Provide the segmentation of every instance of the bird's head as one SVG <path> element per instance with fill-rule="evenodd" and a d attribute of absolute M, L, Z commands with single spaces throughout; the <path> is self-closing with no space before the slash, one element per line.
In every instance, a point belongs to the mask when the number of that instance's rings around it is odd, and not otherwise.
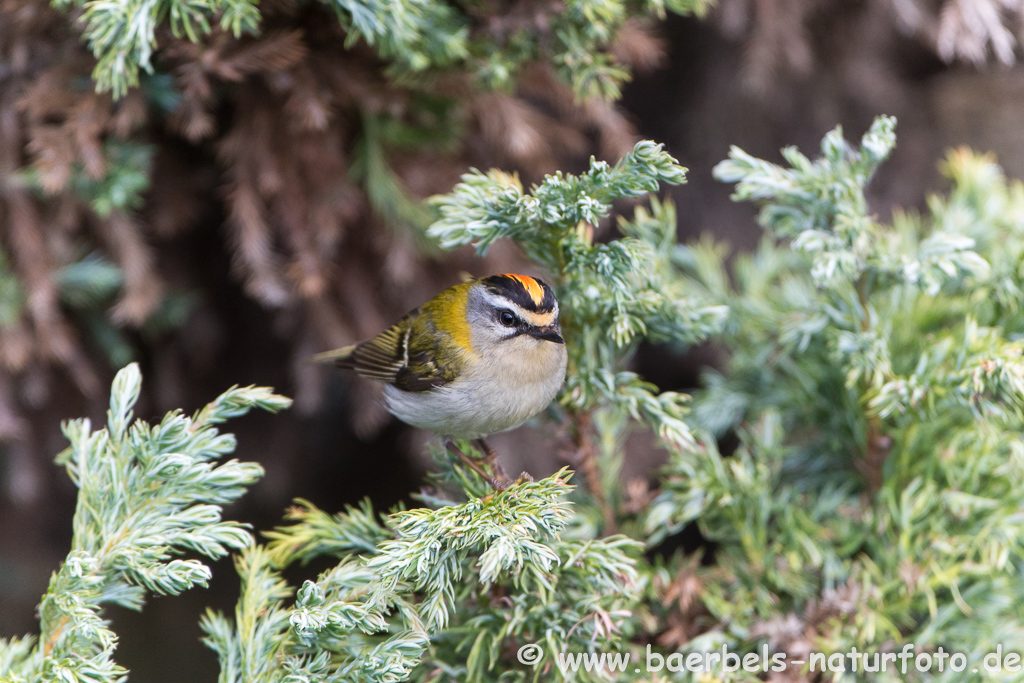
<path fill-rule="evenodd" d="M 558 304 L 550 287 L 542 281 L 531 276 L 512 274 L 500 274 L 477 280 L 470 289 L 467 305 L 467 317 L 473 330 L 474 343 L 510 348 L 514 346 L 533 346 L 537 343 L 564 345 L 558 321 Z"/>

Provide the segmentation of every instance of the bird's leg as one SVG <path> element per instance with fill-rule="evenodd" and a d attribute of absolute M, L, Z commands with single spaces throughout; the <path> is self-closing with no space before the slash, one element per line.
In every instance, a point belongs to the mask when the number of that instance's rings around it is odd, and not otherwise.
<path fill-rule="evenodd" d="M 515 481 L 513 482 L 498 459 L 497 453 L 482 437 L 474 441 L 477 446 L 485 455 L 485 459 L 490 465 L 495 477 L 505 482 L 504 489 L 513 483 L 518 484 L 525 482 L 530 482 L 534 481 L 533 477 L 527 472 L 523 471 Z"/>
<path fill-rule="evenodd" d="M 444 446 L 456 455 L 461 461 L 484 479 L 496 491 L 501 491 L 509 487 L 510 482 L 507 476 L 499 475 L 495 476 L 487 473 L 471 458 L 455 445 L 454 441 L 446 441 Z"/>
<path fill-rule="evenodd" d="M 478 438 L 474 442 L 485 456 L 485 460 L 490 466 L 495 475 L 504 479 L 509 479 L 508 475 L 498 459 L 497 452 L 482 438 Z"/>
<path fill-rule="evenodd" d="M 466 465 L 486 480 L 490 480 L 492 476 L 487 473 L 471 458 L 464 453 L 456 446 L 454 442 L 446 441 L 445 443 L 445 447 L 452 452 Z"/>

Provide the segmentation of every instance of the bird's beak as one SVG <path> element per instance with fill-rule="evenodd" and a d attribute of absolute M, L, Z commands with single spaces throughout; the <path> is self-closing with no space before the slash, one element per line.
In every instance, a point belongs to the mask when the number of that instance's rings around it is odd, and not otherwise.
<path fill-rule="evenodd" d="M 551 326 L 547 326 L 545 327 L 538 327 L 533 329 L 528 332 L 529 335 L 539 340 L 545 340 L 560 344 L 565 344 L 564 340 L 560 334 L 558 328 Z"/>

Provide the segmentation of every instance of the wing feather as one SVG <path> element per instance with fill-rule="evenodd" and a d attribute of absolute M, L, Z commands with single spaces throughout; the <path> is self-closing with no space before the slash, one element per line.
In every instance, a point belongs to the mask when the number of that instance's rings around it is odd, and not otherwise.
<path fill-rule="evenodd" d="M 410 353 L 410 343 L 416 327 L 418 310 L 409 314 L 397 323 L 374 337 L 361 343 L 317 355 L 312 359 L 317 362 L 333 362 L 339 367 L 353 370 L 363 377 L 388 383 L 402 390 L 414 392 L 425 391 L 448 383 L 452 379 L 451 374 L 443 372 L 428 354 L 421 351 Z"/>

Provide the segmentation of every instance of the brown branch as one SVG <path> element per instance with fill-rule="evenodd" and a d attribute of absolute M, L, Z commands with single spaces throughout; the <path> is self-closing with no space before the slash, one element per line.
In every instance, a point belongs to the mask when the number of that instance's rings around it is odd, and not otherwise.
<path fill-rule="evenodd" d="M 865 453 L 854 462 L 855 467 L 867 480 L 869 488 L 873 491 L 880 490 L 883 480 L 882 469 L 891 447 L 892 439 L 882 433 L 881 420 L 876 416 L 867 416 L 868 433 Z M 861 332 L 866 334 L 870 329 L 869 306 L 866 281 L 863 273 L 856 283 L 855 289 L 863 314 L 861 321 Z"/>
<path fill-rule="evenodd" d="M 66 615 L 62 615 L 45 641 L 42 645 L 44 657 L 49 657 L 56 644 L 63 634 L 70 622 L 70 618 Z"/>
<path fill-rule="evenodd" d="M 617 529 L 615 513 L 602 488 L 599 464 L 596 449 L 593 443 L 591 432 L 592 428 L 592 420 L 589 413 L 581 412 L 572 414 L 572 420 L 575 428 L 574 441 L 576 448 L 574 460 L 578 462 L 585 475 L 588 487 L 597 504 L 602 511 L 605 523 L 605 531 L 608 535 L 616 533 Z"/>
<path fill-rule="evenodd" d="M 881 488 L 883 481 L 882 469 L 892 447 L 892 438 L 881 433 L 881 427 L 880 420 L 876 417 L 868 417 L 868 431 L 866 451 L 861 458 L 856 458 L 853 466 L 866 478 L 870 491 L 877 491 Z"/>

